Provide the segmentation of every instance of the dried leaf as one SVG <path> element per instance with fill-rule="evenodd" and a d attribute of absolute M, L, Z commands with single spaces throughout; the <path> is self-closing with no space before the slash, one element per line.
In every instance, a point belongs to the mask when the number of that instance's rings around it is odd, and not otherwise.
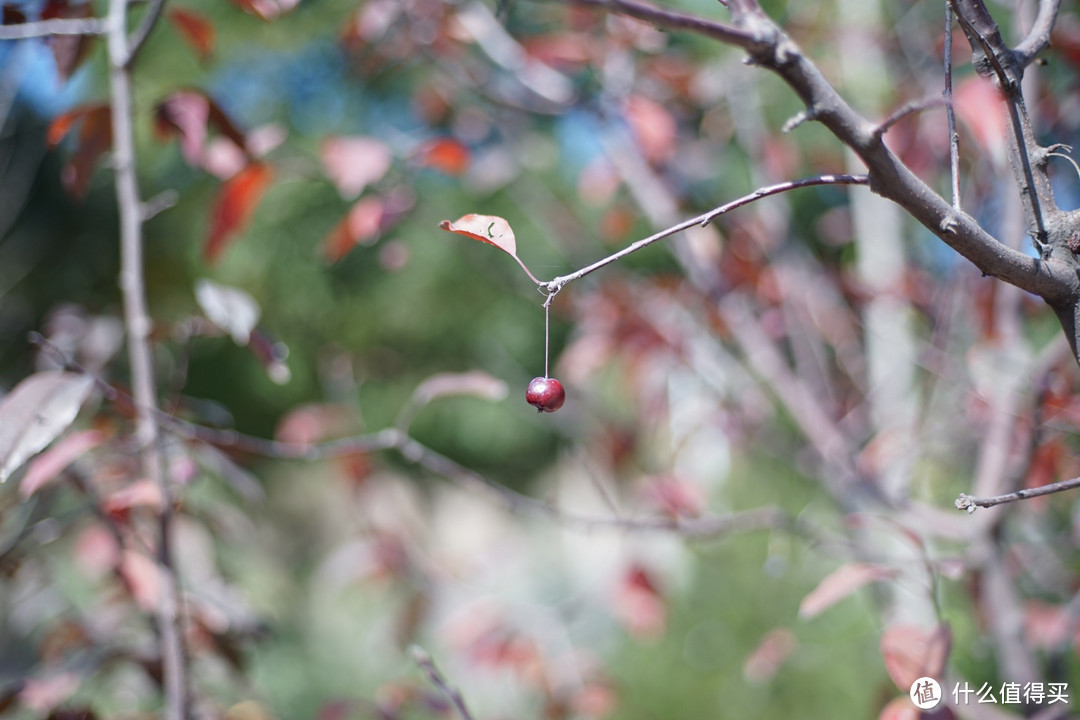
<path fill-rule="evenodd" d="M 23 380 L 7 395 L 0 400 L 0 482 L 4 481 L 29 458 L 44 448 L 72 423 L 94 384 L 92 378 L 86 375 L 46 370 Z"/>
<path fill-rule="evenodd" d="M 894 625 L 885 630 L 880 642 L 880 648 L 887 672 L 899 689 L 907 693 L 916 679 L 924 676 L 941 678 L 951 647 L 951 632 L 946 624 L 931 628 L 908 625 Z"/>
<path fill-rule="evenodd" d="M 229 333 L 238 346 L 246 346 L 258 322 L 261 312 L 260 306 L 251 295 L 239 289 L 218 284 L 202 278 L 196 283 L 195 294 L 197 302 L 210 321 L 223 330 Z"/>
<path fill-rule="evenodd" d="M 269 166 L 261 163 L 251 163 L 239 173 L 223 183 L 211 213 L 211 227 L 204 250 L 204 256 L 207 262 L 212 263 L 218 259 L 234 235 L 245 228 L 273 178 L 273 171 Z"/>
<path fill-rule="evenodd" d="M 823 579 L 816 588 L 806 595 L 800 604 L 799 615 L 801 619 L 811 619 L 868 583 L 890 579 L 896 575 L 896 570 L 868 563 L 852 562 L 841 566 Z"/>
<path fill-rule="evenodd" d="M 511 255 L 534 282 L 541 283 L 524 264 L 516 254 L 516 240 L 513 230 L 505 219 L 495 216 L 476 214 L 467 214 L 455 221 L 443 220 L 438 227 L 447 231 L 463 235 L 499 248 Z"/>
<path fill-rule="evenodd" d="M 247 157 L 247 137 L 236 126 L 220 106 L 211 98 L 200 90 L 183 90 L 174 93 L 156 106 L 154 128 L 158 138 L 164 141 L 175 135 L 180 135 L 181 148 L 186 162 L 193 167 L 204 167 L 206 160 L 205 147 L 209 131 L 214 130 L 228 139 L 236 152 Z"/>
<path fill-rule="evenodd" d="M 106 439 L 106 434 L 98 430 L 87 430 L 73 433 L 57 443 L 51 448 L 31 461 L 19 487 L 20 496 L 25 500 L 58 475 L 73 462 L 87 452 L 101 444 Z"/>
<path fill-rule="evenodd" d="M 209 59 L 212 54 L 216 36 L 216 31 L 213 25 L 206 16 L 188 9 L 172 8 L 167 12 L 167 18 L 180 33 L 182 38 L 194 49 L 200 60 L 205 61 Z"/>

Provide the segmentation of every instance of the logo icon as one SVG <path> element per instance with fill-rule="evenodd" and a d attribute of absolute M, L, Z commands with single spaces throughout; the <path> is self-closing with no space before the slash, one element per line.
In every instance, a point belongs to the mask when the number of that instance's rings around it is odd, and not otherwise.
<path fill-rule="evenodd" d="M 910 698 L 916 707 L 923 710 L 931 709 L 935 707 L 940 703 L 942 698 L 940 685 L 934 678 L 924 676 L 917 679 L 911 686 L 909 693 Z"/>

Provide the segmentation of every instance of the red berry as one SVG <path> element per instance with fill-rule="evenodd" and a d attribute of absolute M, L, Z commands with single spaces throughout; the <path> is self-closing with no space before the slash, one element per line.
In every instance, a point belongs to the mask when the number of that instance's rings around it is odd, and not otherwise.
<path fill-rule="evenodd" d="M 542 377 L 537 377 L 530 382 L 526 393 L 526 401 L 537 408 L 538 412 L 554 412 L 562 406 L 565 400 L 565 391 L 562 384 L 554 378 Z"/>

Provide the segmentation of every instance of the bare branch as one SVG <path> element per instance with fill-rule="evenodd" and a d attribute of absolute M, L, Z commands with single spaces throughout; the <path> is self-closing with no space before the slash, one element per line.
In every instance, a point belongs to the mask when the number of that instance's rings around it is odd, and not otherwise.
<path fill-rule="evenodd" d="M 418 645 L 411 645 L 410 654 L 413 660 L 421 669 L 429 681 L 439 689 L 453 705 L 461 720 L 473 720 L 473 717 L 467 707 L 459 690 L 448 682 L 435 665 L 429 654 Z"/>
<path fill-rule="evenodd" d="M 770 388 L 782 405 L 786 408 L 825 466 L 825 485 L 839 499 L 858 475 L 850 462 L 854 455 L 852 443 L 829 416 L 821 402 L 800 379 L 791 372 L 779 350 L 750 315 L 744 301 L 734 296 L 729 296 L 721 305 L 724 319 L 745 356 L 747 369 L 758 375 Z"/>
<path fill-rule="evenodd" d="M 959 135 L 957 129 L 955 111 L 953 104 L 953 89 L 952 48 L 954 15 L 951 3 L 945 2 L 945 11 L 944 72 L 945 78 L 945 86 L 943 94 L 946 105 L 950 154 L 950 184 L 952 199 L 952 205 L 957 211 L 961 210 L 959 179 Z"/>
<path fill-rule="evenodd" d="M 1030 498 L 1053 494 L 1070 490 L 1080 486 L 1080 477 L 1066 480 L 1035 488 L 1023 489 L 1009 493 L 990 497 L 977 497 L 961 493 L 955 502 L 956 508 L 972 513 L 979 507 L 992 507 L 997 505 L 1009 503 Z"/>
<path fill-rule="evenodd" d="M 1017 62 L 1023 67 L 1030 65 L 1039 55 L 1049 47 L 1051 32 L 1055 24 L 1058 13 L 1060 9 L 1061 0 L 1041 0 L 1037 17 L 1027 36 L 1017 44 L 1014 50 Z"/>
<path fill-rule="evenodd" d="M 923 98 L 923 99 L 906 103 L 891 114 L 874 129 L 874 133 L 879 137 L 883 135 L 894 125 L 908 116 L 931 108 L 940 106 L 944 104 L 945 100 L 941 98 Z"/>
<path fill-rule="evenodd" d="M 695 517 L 656 517 L 634 518 L 593 516 L 568 513 L 548 503 L 528 496 L 496 483 L 416 441 L 399 428 L 388 428 L 367 434 L 337 439 L 321 443 L 289 443 L 255 437 L 234 431 L 209 428 L 192 423 L 156 408 L 152 411 L 163 427 L 182 438 L 270 458 L 312 461 L 376 451 L 396 450 L 408 461 L 469 490 L 477 490 L 497 498 L 509 510 L 518 514 L 549 520 L 569 529 L 588 531 L 605 528 L 638 532 L 671 532 L 690 539 L 714 539 L 730 534 L 766 529 L 789 529 L 812 538 L 820 538 L 820 534 L 794 520 L 781 509 L 770 506 L 728 515 L 706 515 Z M 137 407 L 135 399 L 68 358 L 61 349 L 37 333 L 31 333 L 29 341 L 52 355 L 66 370 L 90 375 L 101 390 L 106 400 L 128 408 Z"/>
<path fill-rule="evenodd" d="M 0 40 L 18 40 L 57 36 L 105 35 L 108 31 L 108 25 L 105 20 L 98 18 L 53 18 L 45 20 L 9 25 L 0 25 Z"/>
<path fill-rule="evenodd" d="M 161 644 L 165 720 L 188 720 L 187 661 L 181 617 L 181 593 L 173 559 L 172 542 L 173 504 L 162 453 L 156 401 L 156 387 L 149 340 L 152 323 L 148 313 L 143 270 L 143 208 L 136 179 L 131 76 L 127 65 L 130 55 L 126 32 L 127 0 L 110 0 L 107 34 L 115 183 L 120 220 L 121 268 L 120 283 L 136 416 L 136 440 L 143 472 L 159 489 L 157 555 L 156 560 L 164 586 L 156 613 Z"/>
<path fill-rule="evenodd" d="M 164 0 L 151 0 L 151 4 L 131 37 L 124 65 L 127 69 L 131 67 L 161 15 L 164 7 Z"/>
<path fill-rule="evenodd" d="M 551 295 L 558 292 L 566 285 L 660 240 L 696 226 L 705 226 L 721 215 L 760 199 L 795 189 L 814 186 L 842 184 L 851 185 L 866 185 L 870 181 L 865 175 L 830 174 L 795 181 L 789 181 L 758 189 L 754 192 L 660 231 L 569 275 L 557 277 L 546 283 L 540 283 L 541 289 Z"/>
<path fill-rule="evenodd" d="M 689 30 L 744 49 L 750 54 L 750 61 L 778 74 L 805 103 L 808 117 L 822 123 L 838 139 L 853 150 L 869 168 L 870 189 L 896 203 L 943 241 L 978 267 L 984 274 L 994 276 L 1044 298 L 1051 304 L 1065 304 L 1076 289 L 1078 280 L 1073 269 L 1063 262 L 1045 262 L 1005 245 L 986 232 L 971 216 L 957 210 L 923 182 L 875 136 L 873 124 L 854 110 L 837 92 L 821 72 L 761 9 L 755 0 L 730 0 L 729 9 L 735 22 L 730 26 L 663 10 L 634 0 L 562 0 L 570 4 L 599 7 L 646 20 L 666 28 Z M 976 0 L 949 0 L 954 3 L 970 3 Z"/>
<path fill-rule="evenodd" d="M 1038 149 L 1028 118 L 1020 88 L 1024 67 L 1018 63 L 1016 54 L 1004 43 L 999 29 L 982 0 L 948 0 L 953 4 L 957 19 L 971 43 L 977 71 L 986 76 L 992 70 L 1004 95 L 1014 137 L 1013 149 L 1018 165 L 1018 183 L 1025 202 L 1029 220 L 1034 227 L 1037 248 L 1042 252 L 1047 242 L 1047 226 L 1043 204 L 1048 204 L 1050 212 L 1056 210 L 1048 179 L 1041 172 L 1037 182 L 1030 155 Z"/>
<path fill-rule="evenodd" d="M 563 0 L 568 4 L 600 8 L 639 19 L 665 28 L 687 30 L 731 44 L 741 46 L 755 42 L 754 35 L 732 26 L 691 15 L 669 10 L 641 2 L 626 0 Z"/>

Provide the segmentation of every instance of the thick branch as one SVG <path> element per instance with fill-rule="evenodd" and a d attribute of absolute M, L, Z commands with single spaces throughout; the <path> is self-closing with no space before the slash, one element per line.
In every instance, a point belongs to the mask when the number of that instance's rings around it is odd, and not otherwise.
<path fill-rule="evenodd" d="M 45 20 L 11 25 L 0 25 L 0 40 L 17 40 L 57 36 L 102 35 L 107 32 L 107 24 L 104 20 L 97 18 L 54 18 Z"/>
<path fill-rule="evenodd" d="M 804 56 L 798 46 L 767 17 L 755 0 L 733 0 L 728 5 L 735 23 L 729 26 L 667 12 L 633 0 L 563 0 L 568 3 L 602 7 L 643 19 L 663 27 L 692 30 L 741 48 L 749 53 L 751 61 L 778 74 L 806 104 L 808 117 L 822 123 L 843 143 L 852 149 L 868 167 L 871 187 L 877 193 L 897 203 L 917 220 L 982 271 L 1042 297 L 1052 304 L 1062 303 L 1080 288 L 1080 282 L 1070 267 L 1055 261 L 1043 262 L 1004 245 L 989 234 L 970 216 L 957 210 L 918 178 L 884 144 L 874 131 L 875 126 L 846 103 L 814 64 Z"/>

